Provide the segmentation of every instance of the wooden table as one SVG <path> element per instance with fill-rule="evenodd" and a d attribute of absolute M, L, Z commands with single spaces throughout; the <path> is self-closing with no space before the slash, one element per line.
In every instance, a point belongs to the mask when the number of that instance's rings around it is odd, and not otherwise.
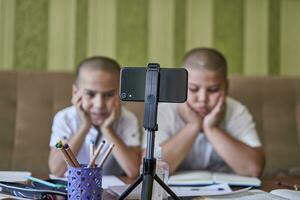
<path fill-rule="evenodd" d="M 300 190 L 300 177 L 295 177 L 284 175 L 280 175 L 270 178 L 263 178 L 262 185 L 260 189 L 265 190 L 263 191 L 270 192 L 271 190 L 278 189 L 294 189 L 294 186 L 298 187 Z"/>
<path fill-rule="evenodd" d="M 293 189 L 293 185 L 297 185 L 300 190 L 300 177 L 293 177 L 285 175 L 279 175 L 271 178 L 262 178 L 262 185 L 259 189 L 269 192 L 272 190 L 277 189 Z M 117 200 L 118 198 L 114 195 L 108 192 L 109 191 L 104 191 L 103 196 L 103 200 Z M 125 178 L 121 178 L 125 183 L 130 183 L 134 181 Z M 191 198 L 184 198 L 185 200 L 189 199 L 193 199 Z M 168 198 L 171 199 L 173 198 Z"/>

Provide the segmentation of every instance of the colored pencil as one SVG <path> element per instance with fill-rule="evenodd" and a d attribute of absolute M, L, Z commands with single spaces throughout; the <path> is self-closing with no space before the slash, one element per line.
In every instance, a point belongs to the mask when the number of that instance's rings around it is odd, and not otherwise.
<path fill-rule="evenodd" d="M 113 144 L 111 144 L 106 152 L 104 156 L 100 162 L 98 166 L 101 167 L 102 167 L 104 163 L 108 157 L 115 145 Z"/>
<path fill-rule="evenodd" d="M 98 156 L 105 143 L 104 139 L 97 148 L 94 154 L 92 159 L 90 161 L 88 165 L 88 167 L 94 167 L 96 159 Z"/>
<path fill-rule="evenodd" d="M 64 156 L 66 162 L 69 166 L 74 167 L 75 167 L 75 164 L 74 164 L 66 150 L 63 148 L 63 144 L 61 140 L 60 140 L 55 144 L 57 145 L 55 145 L 57 149 L 60 149 Z"/>
<path fill-rule="evenodd" d="M 94 153 L 94 143 L 91 142 L 89 148 L 90 146 L 90 162 L 92 160 Z"/>
<path fill-rule="evenodd" d="M 75 164 L 75 167 L 80 167 L 80 165 L 76 158 L 74 154 L 67 143 L 66 142 L 63 146 L 66 151 L 69 155 L 69 156 L 74 164 Z"/>
<path fill-rule="evenodd" d="M 50 187 L 59 188 L 66 188 L 66 186 L 61 184 L 56 184 L 40 179 L 30 176 L 26 176 L 24 177 L 34 182 L 36 182 Z"/>

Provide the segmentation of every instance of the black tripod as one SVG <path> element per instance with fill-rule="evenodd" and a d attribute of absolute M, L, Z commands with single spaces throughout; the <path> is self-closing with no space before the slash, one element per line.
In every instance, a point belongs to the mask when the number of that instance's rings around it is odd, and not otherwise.
<path fill-rule="evenodd" d="M 147 139 L 146 156 L 143 161 L 143 172 L 133 184 L 121 195 L 119 199 L 122 200 L 126 198 L 141 182 L 143 182 L 142 187 L 141 200 L 151 200 L 152 196 L 153 182 L 154 180 L 170 194 L 173 199 L 180 200 L 173 191 L 159 178 L 155 172 L 156 166 L 156 160 L 153 155 L 154 149 L 155 135 L 155 131 L 157 131 L 157 112 L 159 88 L 159 77 L 160 65 L 155 63 L 150 63 L 147 68 L 146 77 L 145 92 L 144 115 L 144 127 L 147 132 Z"/>

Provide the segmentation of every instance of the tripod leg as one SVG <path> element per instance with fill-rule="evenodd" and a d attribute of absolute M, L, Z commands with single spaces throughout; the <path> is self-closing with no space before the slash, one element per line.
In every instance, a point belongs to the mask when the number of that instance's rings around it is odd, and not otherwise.
<path fill-rule="evenodd" d="M 153 182 L 153 176 L 149 174 L 148 175 L 144 175 L 143 180 L 142 191 L 141 196 L 141 200 L 151 200 L 152 198 Z"/>
<path fill-rule="evenodd" d="M 136 181 L 125 190 L 119 198 L 119 200 L 124 200 L 137 186 L 141 183 L 143 179 L 143 175 L 141 174 Z"/>
<path fill-rule="evenodd" d="M 168 193 L 172 198 L 176 200 L 180 200 L 178 196 L 177 198 L 177 196 L 163 181 L 156 175 L 158 174 L 155 174 L 154 179 L 163 187 L 165 191 L 169 192 Z"/>

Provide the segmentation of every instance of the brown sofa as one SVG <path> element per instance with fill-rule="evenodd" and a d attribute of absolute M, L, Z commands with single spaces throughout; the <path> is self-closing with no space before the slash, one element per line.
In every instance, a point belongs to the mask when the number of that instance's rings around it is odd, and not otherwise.
<path fill-rule="evenodd" d="M 70 105 L 71 85 L 74 78 L 72 74 L 68 73 L 0 71 L 0 170 L 27 170 L 32 171 L 35 176 L 46 176 L 48 172 L 47 162 L 49 149 L 48 145 L 50 134 L 52 119 L 56 111 L 66 106 Z M 238 99 L 246 105 L 252 113 L 257 124 L 257 129 L 264 144 L 267 160 L 267 165 L 265 170 L 265 174 L 272 174 L 281 170 L 286 170 L 292 167 L 300 166 L 300 86 L 300 78 L 276 77 L 245 77 L 238 76 L 234 77 L 230 77 L 230 95 Z M 127 107 L 135 112 L 142 123 L 143 112 L 141 103 L 126 103 Z"/>

